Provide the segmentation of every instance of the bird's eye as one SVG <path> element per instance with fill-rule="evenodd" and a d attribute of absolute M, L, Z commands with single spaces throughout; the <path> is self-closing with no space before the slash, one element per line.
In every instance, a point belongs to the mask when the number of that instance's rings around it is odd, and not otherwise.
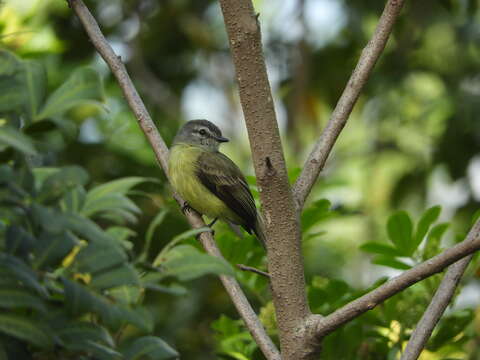
<path fill-rule="evenodd" d="M 199 132 L 200 135 L 205 135 L 206 134 L 206 130 L 204 129 L 200 129 Z"/>

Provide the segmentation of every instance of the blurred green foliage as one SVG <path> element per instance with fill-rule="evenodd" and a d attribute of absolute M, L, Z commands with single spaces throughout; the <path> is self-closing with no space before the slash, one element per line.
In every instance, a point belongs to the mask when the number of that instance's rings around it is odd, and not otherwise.
<path fill-rule="evenodd" d="M 29 351 L 53 357 L 41 347 L 53 341 L 58 357 L 77 352 L 75 340 L 88 341 L 90 356 L 115 352 L 127 358 L 162 358 L 162 353 L 141 354 L 147 343 L 160 350 L 166 342 L 186 359 L 263 359 L 218 281 L 213 276 L 195 277 L 203 273 L 233 270 L 229 266 L 207 260 L 195 240 L 181 236 L 189 228 L 169 193 L 168 186 L 112 75 L 97 54 L 64 0 L 3 0 L 0 6 L 0 40 L 2 44 L 0 71 L 1 252 L 11 283 L 0 286 L 0 330 L 5 350 L 19 359 Z M 478 0 L 408 1 L 386 49 L 367 84 L 301 217 L 309 301 L 314 312 L 327 314 L 398 273 L 434 255 L 460 239 L 470 225 L 480 197 L 480 157 L 479 89 L 480 41 Z M 86 1 L 115 50 L 119 52 L 167 144 L 185 119 L 205 117 L 218 124 L 233 141 L 223 149 L 249 175 L 253 174 L 224 27 L 218 3 L 212 0 L 114 0 Z M 292 183 L 340 95 L 362 49 L 372 33 L 385 1 L 297 0 L 273 1 L 255 0 L 263 32 L 264 47 Z M 408 289 L 326 337 L 322 359 L 396 359 L 441 279 L 439 274 Z M 475 358 L 479 357 L 480 315 L 478 300 L 478 259 L 464 276 L 464 288 L 435 331 L 421 359 Z M 227 261 L 266 269 L 264 253 L 253 237 L 238 238 L 225 224 L 216 224 L 216 238 Z M 234 271 L 270 334 L 277 342 L 274 313 L 266 280 L 254 274 Z M 207 266 L 201 271 L 178 270 L 194 259 Z M 132 324 L 132 311 L 150 315 Z M 95 267 L 119 258 L 112 266 L 96 271 Z M 121 325 L 109 323 L 109 316 L 123 320 Z M 83 308 L 71 303 L 76 298 L 85 300 Z M 99 260 L 86 255 L 99 252 L 106 257 Z M 253 176 L 248 176 L 253 193 L 257 195 Z M 51 332 L 38 331 L 38 325 L 52 327 Z M 159 254 L 160 271 L 152 265 Z M 59 319 L 40 320 L 58 313 Z M 12 196 L 15 203 L 3 203 Z"/>

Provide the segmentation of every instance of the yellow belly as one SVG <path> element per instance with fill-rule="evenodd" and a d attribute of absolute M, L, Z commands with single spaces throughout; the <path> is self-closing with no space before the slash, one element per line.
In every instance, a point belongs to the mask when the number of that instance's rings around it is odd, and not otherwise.
<path fill-rule="evenodd" d="M 238 216 L 225 205 L 225 203 L 216 196 L 207 188 L 202 184 L 195 173 L 197 169 L 197 158 L 204 150 L 200 148 L 184 144 L 176 144 L 171 150 L 169 160 L 169 176 L 172 185 L 182 198 L 194 209 L 198 212 L 211 218 L 218 218 L 237 223 L 241 222 Z"/>

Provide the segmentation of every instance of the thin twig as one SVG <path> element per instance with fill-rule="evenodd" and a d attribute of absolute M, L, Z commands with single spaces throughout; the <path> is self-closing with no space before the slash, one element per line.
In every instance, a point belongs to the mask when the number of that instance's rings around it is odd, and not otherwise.
<path fill-rule="evenodd" d="M 437 324 L 451 300 L 463 274 L 474 255 L 470 255 L 451 265 L 448 269 L 433 298 L 411 336 L 409 341 L 402 355 L 400 360 L 416 360 L 419 356 Z"/>
<path fill-rule="evenodd" d="M 340 133 L 344 127 L 363 87 L 367 81 L 374 66 L 384 49 L 395 22 L 403 6 L 404 0 L 388 0 L 374 33 L 371 39 L 363 50 L 358 62 L 324 130 L 307 159 L 301 173 L 297 179 L 293 187 L 293 191 L 298 211 L 302 209 L 305 202 L 337 139 Z"/>
<path fill-rule="evenodd" d="M 244 271 L 248 271 L 261 275 L 265 277 L 270 278 L 270 274 L 267 272 L 265 272 L 256 268 L 252 267 L 242 264 L 237 264 L 237 266 L 240 270 Z"/>
<path fill-rule="evenodd" d="M 103 35 L 96 21 L 82 0 L 68 0 L 69 5 L 78 16 L 91 41 L 99 53 L 108 65 L 118 82 L 130 107 L 153 150 L 157 160 L 165 173 L 168 174 L 168 149 L 151 118 L 145 106 L 128 75 L 125 67 L 121 60 L 115 53 Z M 260 348 L 268 360 L 279 360 L 281 356 L 256 315 L 238 283 L 234 278 L 227 276 L 219 276 L 237 310 Z M 213 238 L 211 233 L 203 232 L 200 237 L 203 247 L 211 255 L 223 258 Z M 194 228 L 200 228 L 206 226 L 201 217 L 193 211 L 186 214 L 189 224 Z M 183 201 L 176 195 L 175 200 L 181 205 Z"/>
<path fill-rule="evenodd" d="M 315 333 L 317 338 L 322 338 L 332 332 L 337 328 L 369 310 L 371 310 L 379 304 L 401 291 L 414 284 L 424 279 L 441 271 L 448 266 L 480 249 L 480 219 L 472 228 L 464 241 L 444 251 L 440 254 L 404 272 L 400 275 L 391 279 L 376 289 L 344 306 L 326 317 L 314 319 L 316 327 Z M 311 316 L 316 318 L 316 315 Z"/>

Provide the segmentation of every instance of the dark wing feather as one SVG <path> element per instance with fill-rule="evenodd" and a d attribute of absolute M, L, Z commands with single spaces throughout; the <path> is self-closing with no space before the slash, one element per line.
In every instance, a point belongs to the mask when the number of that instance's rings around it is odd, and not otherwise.
<path fill-rule="evenodd" d="M 243 220 L 242 226 L 249 232 L 255 229 L 257 216 L 254 200 L 247 183 L 240 169 L 227 157 L 220 152 L 210 153 L 204 153 L 198 157 L 196 174 L 203 185 L 226 204 L 233 212 Z"/>

